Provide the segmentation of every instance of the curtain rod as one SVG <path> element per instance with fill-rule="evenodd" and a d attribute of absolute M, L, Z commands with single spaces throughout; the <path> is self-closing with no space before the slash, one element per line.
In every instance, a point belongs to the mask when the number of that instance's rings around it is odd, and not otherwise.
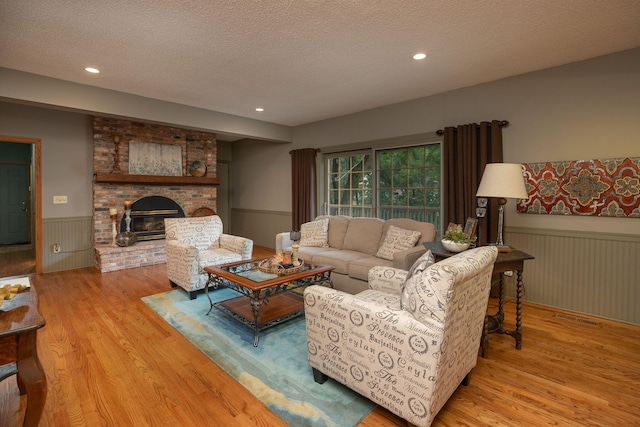
<path fill-rule="evenodd" d="M 310 150 L 313 150 L 313 154 L 314 156 L 317 155 L 318 152 L 320 152 L 322 151 L 318 148 L 313 148 Z M 291 154 L 295 151 L 298 151 L 307 150 L 305 148 L 301 149 L 293 150 L 289 151 L 289 154 Z"/>
<path fill-rule="evenodd" d="M 503 120 L 498 122 L 500 127 L 504 127 L 509 125 L 509 121 Z M 436 132 L 437 135 L 441 136 L 444 134 L 444 130 L 442 129 L 440 129 L 436 131 Z M 478 125 L 476 124 L 476 126 L 480 126 Z"/>

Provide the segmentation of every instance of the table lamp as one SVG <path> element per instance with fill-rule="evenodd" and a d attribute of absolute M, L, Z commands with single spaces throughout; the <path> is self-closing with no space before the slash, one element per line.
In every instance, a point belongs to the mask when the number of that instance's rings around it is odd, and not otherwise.
<path fill-rule="evenodd" d="M 504 247 L 503 234 L 503 228 L 504 206 L 507 202 L 507 198 L 523 199 L 528 198 L 528 196 L 522 171 L 522 165 L 509 163 L 490 163 L 486 165 L 479 187 L 476 194 L 477 197 L 491 197 L 498 198 L 499 205 L 498 234 L 496 245 L 500 247 Z"/>

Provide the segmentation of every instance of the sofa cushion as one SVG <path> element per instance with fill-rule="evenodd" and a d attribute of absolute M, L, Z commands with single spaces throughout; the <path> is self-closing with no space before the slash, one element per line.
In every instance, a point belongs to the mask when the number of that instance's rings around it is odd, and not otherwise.
<path fill-rule="evenodd" d="M 328 247 L 328 232 L 329 218 L 318 220 L 302 224 L 301 227 L 301 239 L 299 244 L 300 246 L 315 247 Z"/>
<path fill-rule="evenodd" d="M 371 256 L 361 258 L 353 261 L 349 264 L 348 275 L 353 278 L 365 281 L 368 281 L 368 275 L 369 271 L 372 267 L 379 266 L 383 266 L 392 267 L 394 263 L 391 261 Z"/>
<path fill-rule="evenodd" d="M 350 220 L 349 216 L 340 215 L 336 216 L 320 216 L 316 218 L 316 220 L 320 219 L 329 218 L 328 235 L 328 246 L 334 248 L 339 249 L 343 249 L 343 244 L 348 225 Z"/>
<path fill-rule="evenodd" d="M 409 230 L 417 231 L 421 233 L 418 243 L 419 244 L 426 242 L 434 241 L 436 236 L 436 231 L 435 226 L 431 223 L 423 222 L 405 218 L 392 218 L 385 222 L 383 230 L 383 235 L 385 237 L 388 227 L 393 226 Z"/>
<path fill-rule="evenodd" d="M 323 247 L 299 247 L 298 254 L 299 258 L 303 259 L 307 261 L 312 261 L 314 256 L 321 253 L 332 250 L 331 248 Z M 287 251 L 291 252 L 291 248 L 286 248 Z"/>
<path fill-rule="evenodd" d="M 331 265 L 335 267 L 334 271 L 335 273 L 347 275 L 349 271 L 349 267 L 350 263 L 361 258 L 369 257 L 366 254 L 359 252 L 343 250 L 337 250 L 329 248 L 329 249 L 314 255 L 312 260 L 314 263 Z"/>
<path fill-rule="evenodd" d="M 417 231 L 408 230 L 393 226 L 389 226 L 382 243 L 376 254 L 377 257 L 393 261 L 395 253 L 413 247 L 420 237 L 421 233 Z"/>
<path fill-rule="evenodd" d="M 383 226 L 386 221 L 376 218 L 351 218 L 348 225 L 344 240 L 343 249 L 360 252 L 374 256 L 378 249 L 382 233 Z"/>

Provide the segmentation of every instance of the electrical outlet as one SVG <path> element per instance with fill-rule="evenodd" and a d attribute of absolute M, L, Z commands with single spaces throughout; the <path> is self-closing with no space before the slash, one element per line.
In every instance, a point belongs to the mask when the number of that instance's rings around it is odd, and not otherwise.
<path fill-rule="evenodd" d="M 55 253 L 60 253 L 61 249 L 61 245 L 58 243 L 56 243 L 52 245 L 52 252 Z"/>
<path fill-rule="evenodd" d="M 67 202 L 67 196 L 53 196 L 53 204 L 66 204 Z"/>

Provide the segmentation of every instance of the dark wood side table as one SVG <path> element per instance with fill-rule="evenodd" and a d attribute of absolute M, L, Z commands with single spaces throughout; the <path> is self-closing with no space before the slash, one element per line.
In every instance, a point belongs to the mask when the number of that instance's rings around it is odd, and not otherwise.
<path fill-rule="evenodd" d="M 524 286 L 522 278 L 524 267 L 524 261 L 535 259 L 533 256 L 519 250 L 514 249 L 510 252 L 499 254 L 494 264 L 493 275 L 499 275 L 499 296 L 498 307 L 496 313 L 492 315 L 488 314 L 485 320 L 481 346 L 481 355 L 486 358 L 488 353 L 488 334 L 493 333 L 500 333 L 512 336 L 515 340 L 515 347 L 520 351 L 522 343 L 522 298 L 524 295 Z M 510 271 L 516 271 L 516 310 L 515 329 L 511 330 L 507 330 L 503 328 L 504 314 L 504 273 Z M 438 240 L 437 242 L 424 242 L 425 247 L 433 253 L 436 262 L 454 255 L 456 253 L 448 252 Z"/>
<path fill-rule="evenodd" d="M 19 293 L 11 300 L 5 300 L 0 309 L 0 381 L 16 373 L 20 395 L 26 395 L 27 401 L 23 425 L 37 427 L 44 408 L 47 392 L 47 385 L 45 373 L 37 355 L 37 330 L 46 324 L 38 309 L 38 296 L 36 291 L 32 286 L 26 290 Z"/>

